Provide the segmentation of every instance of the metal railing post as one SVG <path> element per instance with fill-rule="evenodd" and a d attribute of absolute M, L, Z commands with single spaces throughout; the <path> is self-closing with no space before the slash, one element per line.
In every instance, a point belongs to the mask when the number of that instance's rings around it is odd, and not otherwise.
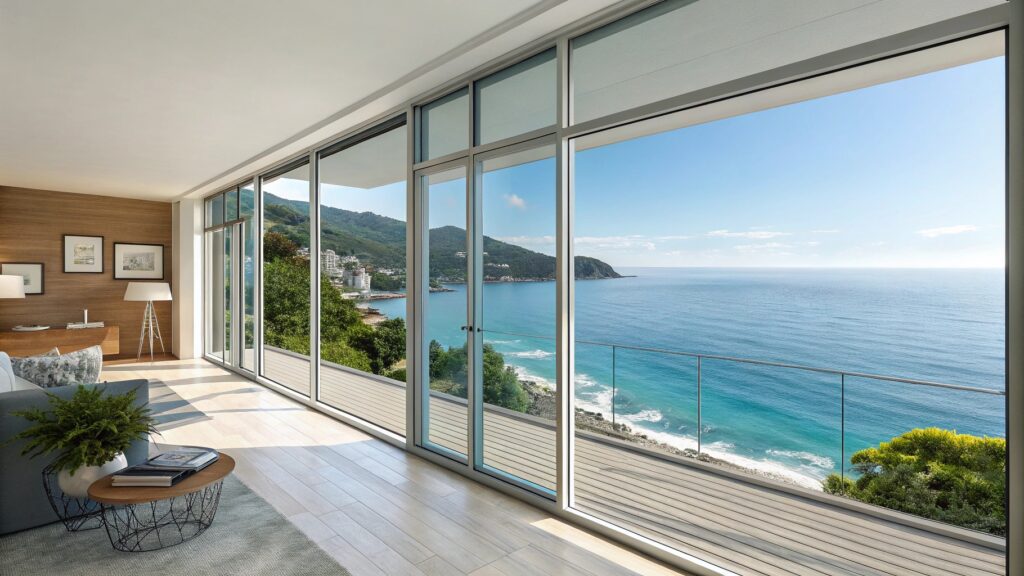
<path fill-rule="evenodd" d="M 841 472 L 841 483 L 843 487 L 843 493 L 845 494 L 845 418 L 845 373 L 841 373 L 841 388 L 840 392 L 841 396 L 841 436 L 840 440 L 841 450 L 840 466 Z"/>
<path fill-rule="evenodd" d="M 702 359 L 699 354 L 697 357 L 697 447 L 697 453 L 700 454 L 702 449 Z"/>
<path fill-rule="evenodd" d="M 616 395 L 616 346 L 612 344 L 612 390 L 611 403 L 612 423 L 614 428 L 616 421 L 615 401 Z"/>

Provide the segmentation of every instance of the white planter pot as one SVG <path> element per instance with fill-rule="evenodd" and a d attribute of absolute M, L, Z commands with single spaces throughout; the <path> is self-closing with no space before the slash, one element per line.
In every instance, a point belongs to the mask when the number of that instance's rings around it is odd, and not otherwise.
<path fill-rule="evenodd" d="M 58 484 L 60 488 L 66 495 L 79 498 L 87 498 L 88 490 L 92 483 L 101 478 L 127 467 L 127 461 L 123 453 L 117 455 L 111 460 L 101 466 L 82 466 L 72 475 L 66 470 L 60 471 L 58 475 Z"/>

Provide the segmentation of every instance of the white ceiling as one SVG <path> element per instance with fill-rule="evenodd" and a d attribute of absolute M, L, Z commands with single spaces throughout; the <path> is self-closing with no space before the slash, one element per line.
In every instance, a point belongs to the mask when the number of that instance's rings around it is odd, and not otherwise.
<path fill-rule="evenodd" d="M 49 0 L 0 0 L 0 185 L 165 200 L 201 194 L 383 112 L 436 85 L 613 2 L 609 0 L 263 0 L 96 0 L 88 2 Z"/>

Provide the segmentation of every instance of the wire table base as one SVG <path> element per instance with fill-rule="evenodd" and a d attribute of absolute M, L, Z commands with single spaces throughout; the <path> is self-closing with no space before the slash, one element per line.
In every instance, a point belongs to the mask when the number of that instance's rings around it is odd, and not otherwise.
<path fill-rule="evenodd" d="M 69 532 L 85 531 L 100 528 L 103 524 L 100 504 L 88 498 L 70 496 L 64 493 L 58 483 L 58 472 L 48 465 L 42 472 L 43 482 L 46 494 L 53 510 Z"/>
<path fill-rule="evenodd" d="M 218 481 L 193 492 L 180 496 L 136 504 L 120 505 L 102 504 L 102 521 L 112 546 L 117 550 L 127 552 L 142 552 L 165 548 L 185 542 L 204 532 L 212 523 L 218 507 L 222 489 L 222 481 Z"/>

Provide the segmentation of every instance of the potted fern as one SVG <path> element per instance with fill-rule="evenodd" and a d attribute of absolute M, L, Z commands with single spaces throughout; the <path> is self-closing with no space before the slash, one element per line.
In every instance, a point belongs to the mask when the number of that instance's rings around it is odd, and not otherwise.
<path fill-rule="evenodd" d="M 50 410 L 35 408 L 12 412 L 16 416 L 24 418 L 34 424 L 11 439 L 27 441 L 22 453 L 31 457 L 56 453 L 56 458 L 52 466 L 58 473 L 58 484 L 65 495 L 85 498 L 89 487 L 94 481 L 128 466 L 123 452 L 135 441 L 155 432 L 155 421 L 148 406 L 135 406 L 136 394 L 134 389 L 122 395 L 106 394 L 102 387 L 79 386 L 71 398 L 66 400 L 49 393 Z"/>

